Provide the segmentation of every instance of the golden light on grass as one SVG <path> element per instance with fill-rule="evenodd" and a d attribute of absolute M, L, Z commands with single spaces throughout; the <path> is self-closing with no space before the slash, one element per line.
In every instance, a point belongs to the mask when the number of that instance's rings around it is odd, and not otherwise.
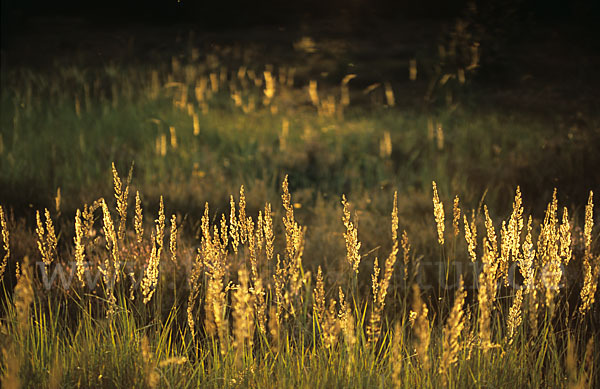
<path fill-rule="evenodd" d="M 346 199 L 345 195 L 342 195 L 342 201 L 343 211 L 342 220 L 346 230 L 343 235 L 346 243 L 346 261 L 354 272 L 358 274 L 361 257 L 359 252 L 361 245 L 358 239 L 358 231 L 356 225 L 356 213 L 354 219 L 354 223 L 351 219 L 349 205 Z"/>
<path fill-rule="evenodd" d="M 177 263 L 177 219 L 176 215 L 172 214 L 170 222 L 171 226 L 169 238 L 169 248 L 171 255 L 171 259 L 173 263 Z"/>
<path fill-rule="evenodd" d="M 404 280 L 406 283 L 408 276 L 408 265 L 410 258 L 410 250 L 411 248 L 407 233 L 404 229 L 403 232 L 401 240 L 401 244 L 403 251 L 404 274 Z M 415 273 L 417 270 L 417 266 L 415 266 Z"/>
<path fill-rule="evenodd" d="M 507 335 L 510 345 L 514 339 L 515 332 L 522 322 L 522 310 L 521 310 L 523 299 L 523 289 L 518 289 L 511 306 L 509 310 L 509 313 L 507 321 Z"/>
<path fill-rule="evenodd" d="M 413 299 L 411 316 L 414 316 L 414 323 L 413 327 L 415 350 L 424 371 L 429 370 L 430 365 L 429 348 L 431 332 L 430 323 L 428 316 L 429 311 L 426 304 L 421 300 L 421 292 L 417 284 L 413 284 Z"/>
<path fill-rule="evenodd" d="M 108 307 L 106 312 L 106 316 L 109 317 L 115 313 L 116 303 L 116 298 L 114 294 L 114 286 L 118 279 L 119 274 L 118 269 L 120 263 L 119 254 L 118 241 L 111 215 L 104 199 L 101 199 L 101 204 L 103 215 L 103 230 L 106 243 L 106 247 L 109 254 L 106 257 L 104 263 L 104 267 L 99 269 L 102 274 L 107 296 Z"/>
<path fill-rule="evenodd" d="M 338 292 L 339 304 L 340 308 L 338 314 L 339 321 L 342 333 L 346 342 L 347 348 L 351 349 L 357 342 L 355 324 L 353 315 L 342 289 L 341 286 L 338 288 Z"/>
<path fill-rule="evenodd" d="M 319 322 L 323 321 L 325 310 L 325 298 L 324 283 L 322 271 L 321 266 L 318 266 L 318 271 L 317 271 L 315 287 L 313 290 L 313 309 Z"/>
<path fill-rule="evenodd" d="M 498 346 L 492 340 L 492 332 L 491 323 L 492 315 L 495 305 L 497 290 L 497 272 L 499 263 L 498 258 L 493 255 L 491 246 L 486 237 L 483 240 L 483 256 L 482 254 L 483 269 L 479 275 L 478 310 L 479 310 L 478 321 L 478 334 L 481 348 L 485 354 L 489 349 Z"/>
<path fill-rule="evenodd" d="M 325 312 L 322 328 L 322 339 L 324 347 L 331 350 L 335 345 L 337 343 L 339 334 L 341 330 L 340 324 L 336 310 L 336 302 L 334 299 L 330 299 L 328 308 Z"/>
<path fill-rule="evenodd" d="M 195 324 L 194 311 L 196 300 L 200 291 L 200 281 L 204 268 L 200 249 L 198 249 L 195 259 L 192 264 L 191 272 L 189 278 L 189 285 L 190 291 L 188 296 L 186 312 L 187 322 L 191 335 L 192 340 L 194 340 L 196 335 Z"/>
<path fill-rule="evenodd" d="M 571 259 L 572 255 L 572 246 L 571 225 L 569 219 L 567 207 L 564 207 L 563 211 L 563 215 L 562 222 L 559 228 L 560 242 L 560 256 L 564 265 L 568 265 Z"/>
<path fill-rule="evenodd" d="M 126 226 L 127 212 L 129 188 L 133 172 L 133 164 L 131 165 L 127 179 L 125 183 L 123 183 L 113 162 L 112 167 L 114 194 L 116 201 L 116 206 L 119 217 L 119 223 L 117 233 L 118 240 L 121 244 L 124 238 Z"/>
<path fill-rule="evenodd" d="M 587 258 L 591 253 L 592 234 L 593 222 L 593 206 L 594 208 L 593 199 L 593 191 L 590 191 L 588 201 L 585 210 L 584 236 L 584 242 L 585 254 Z"/>
<path fill-rule="evenodd" d="M 247 222 L 246 209 L 246 202 L 244 186 L 242 185 L 240 188 L 238 210 L 237 226 L 241 244 L 245 244 L 247 240 L 248 236 Z"/>
<path fill-rule="evenodd" d="M 436 181 L 432 181 L 433 193 L 433 206 L 435 219 L 437 227 L 438 241 L 440 245 L 444 246 L 444 236 L 445 226 L 444 217 L 445 219 L 443 204 L 440 200 L 438 194 Z"/>
<path fill-rule="evenodd" d="M 50 266 L 50 265 L 56 257 L 58 251 L 56 251 L 58 243 L 53 223 L 48 209 L 45 209 L 44 216 L 45 214 L 45 224 L 42 223 L 39 212 L 40 211 L 36 211 L 36 220 L 37 246 L 43 261 L 46 267 Z"/>
<path fill-rule="evenodd" d="M 158 283 L 159 277 L 160 260 L 163 248 L 165 220 L 163 199 L 161 195 L 159 205 L 158 219 L 155 222 L 156 226 L 151 235 L 152 246 L 150 256 L 141 283 L 142 294 L 144 295 L 143 303 L 146 304 L 151 300 L 155 292 Z"/>
<path fill-rule="evenodd" d="M 84 264 L 85 260 L 85 247 L 83 239 L 84 239 L 84 226 L 82 220 L 81 212 L 79 209 L 76 211 L 75 222 L 75 235 L 74 240 L 75 248 L 76 272 L 77 277 L 82 287 L 85 287 L 84 276 L 85 268 Z"/>
<path fill-rule="evenodd" d="M 233 295 L 233 334 L 234 336 L 233 347 L 236 359 L 236 364 L 241 367 L 242 363 L 242 356 L 245 351 L 252 353 L 254 332 L 254 318 L 253 314 L 254 300 L 254 296 L 248 289 L 249 280 L 247 271 L 241 268 L 238 272 L 239 283 Z"/>
<path fill-rule="evenodd" d="M 453 202 L 453 228 L 454 236 L 456 237 L 458 236 L 460 232 L 460 228 L 459 224 L 460 222 L 461 210 L 459 204 L 459 197 L 460 196 L 456 195 Z"/>
<path fill-rule="evenodd" d="M 234 199 L 232 195 L 230 197 L 230 217 L 229 230 L 229 234 L 231 238 L 232 247 L 236 255 L 238 251 L 238 247 L 240 243 L 240 235 L 238 226 L 238 222 L 236 216 L 236 208 Z"/>
<path fill-rule="evenodd" d="M 136 242 L 139 246 L 142 243 L 144 230 L 143 223 L 143 213 L 141 201 L 139 191 L 136 191 L 135 206 L 134 229 L 136 238 Z"/>
<path fill-rule="evenodd" d="M 468 251 L 472 262 L 476 262 L 477 258 L 476 250 L 477 244 L 477 230 L 475 220 L 475 213 L 473 210 L 472 214 L 471 223 L 469 224 L 468 220 L 466 215 L 463 215 L 463 219 L 465 235 L 465 239 L 467 243 L 468 247 Z"/>
<path fill-rule="evenodd" d="M 3 244 L 4 254 L 0 263 L 0 281 L 4 274 L 10 255 L 10 239 L 9 232 L 7 224 L 6 216 L 4 212 L 3 208 L 0 204 L 0 227 L 2 230 L 2 240 Z"/>
<path fill-rule="evenodd" d="M 579 311 L 583 316 L 588 312 L 591 306 L 595 301 L 595 297 L 600 271 L 600 255 L 593 256 L 591 247 L 592 243 L 593 215 L 593 193 L 591 190 L 585 210 L 584 239 L 584 256 L 583 260 L 584 282 L 580 293 L 581 303 Z"/>
<path fill-rule="evenodd" d="M 89 310 L 96 316 L 90 324 L 82 323 L 81 334 L 89 339 L 116 339 L 100 344 L 102 356 L 118 353 L 130 344 L 135 351 L 130 358 L 137 374 L 134 385 L 157 386 L 193 371 L 224 378 L 225 386 L 259 382 L 260 374 L 278 380 L 277 369 L 293 367 L 305 378 L 313 366 L 332 368 L 342 384 L 372 381 L 371 368 L 384 385 L 456 387 L 475 379 L 488 383 L 495 375 L 489 372 L 501 360 L 508 376 L 525 381 L 535 376 L 512 365 L 517 362 L 536 364 L 542 357 L 554 375 L 543 382 L 551 385 L 592 386 L 597 358 L 592 340 L 588 343 L 583 331 L 567 339 L 567 331 L 579 330 L 590 323 L 600 264 L 593 240 L 593 198 L 588 199 L 582 246 L 573 235 L 574 225 L 565 209 L 559 221 L 556 195 L 552 199 L 540 224 L 530 216 L 524 231 L 520 192 L 515 197 L 512 214 L 497 233 L 487 205 L 479 222 L 474 210 L 470 219 L 460 211 L 458 196 L 454 200 L 452 224 L 455 238 L 462 216 L 468 246 L 463 254 L 476 261 L 477 221 L 486 226 L 480 252 L 482 272 L 462 271 L 453 299 L 443 296 L 434 304 L 425 303 L 439 295 L 418 288 L 420 254 L 412 254 L 406 231 L 399 233 L 398 193 L 394 193 L 391 215 L 391 243 L 383 244 L 385 257 L 375 258 L 369 286 L 355 273 L 372 252 L 361 256 L 356 219 L 346 197 L 342 196 L 343 243 L 337 240 L 338 249 L 345 252 L 332 263 L 302 262 L 306 230 L 298 224 L 287 175 L 281 184 L 282 219 L 275 227 L 270 203 L 257 211 L 241 186 L 239 203 L 230 195 L 229 211 L 212 215 L 207 203 L 198 227 L 199 242 L 194 250 L 176 214 L 167 221 L 162 196 L 151 232 L 148 257 L 142 256 L 143 230 L 141 195 L 137 191 L 132 225 L 126 222 L 123 240 L 119 240 L 116 216 L 126 220 L 127 183 L 113 170 L 113 180 L 117 205 L 112 214 L 104 198 L 76 210 L 72 247 L 54 247 L 52 265 L 58 268 L 74 258 L 77 284 L 60 292 L 74 293 L 65 301 L 80 299 L 82 308 L 101 302 Z M 79 373 L 69 356 L 65 356 L 62 343 L 55 350 L 46 347 L 40 333 L 52 330 L 37 300 L 40 283 L 32 277 L 27 257 L 20 264 L 12 305 L 7 303 L 7 319 L 0 324 L 3 352 L 2 387 L 8 387 L 33 368 L 43 371 L 43 383 L 70 384 Z M 579 313 L 562 322 L 551 318 L 568 313 L 561 282 L 574 287 L 559 268 L 581 259 L 584 268 Z M 181 315 L 164 317 L 168 277 L 160 268 L 166 224 L 169 223 L 169 268 L 189 271 L 182 277 L 174 272 L 174 282 L 188 281 L 171 312 L 181 309 Z M 36 213 L 37 239 L 46 255 L 49 241 L 57 240 L 49 211 Z M 10 247 L 7 224 L 11 223 L 11 244 L 21 232 L 0 206 L 0 224 L 5 253 L 22 249 Z M 393 272 L 402 246 L 405 284 L 413 285 L 412 295 L 396 287 Z M 498 287 L 506 273 L 504 260 L 518 265 L 517 281 L 523 276 L 523 286 Z M 86 294 L 78 286 L 98 269 L 103 277 L 99 287 Z M 41 345 L 44 354 L 42 368 L 31 365 L 31 345 Z M 437 224 L 445 215 L 434 183 L 434 214 Z M 479 281 L 479 289 L 467 300 L 464 280 Z M 115 378 L 105 369 L 91 378 L 105 384 Z M 137 271 L 143 271 L 140 299 L 133 301 L 135 293 Z M 82 343 L 75 337 L 69 347 L 89 349 L 88 339 Z M 443 259 L 462 257 L 446 250 L 436 250 Z M 564 353 L 555 353 L 552 343 L 568 344 Z M 101 217 L 102 233 L 96 235 L 94 217 Z M 42 292 L 42 304 L 51 293 Z M 56 368 L 58 354 L 63 372 Z M 130 276 L 131 284 L 118 280 Z M 100 318 L 105 308 L 108 321 Z M 538 313 L 539 304 L 549 307 Z M 266 363 L 271 370 L 258 370 Z M 412 256 L 410 279 L 407 269 Z M 132 256 L 129 245 L 137 249 Z M 100 207 L 103 215 L 93 213 Z"/>
<path fill-rule="evenodd" d="M 526 237 L 522 245 L 522 252 L 517 258 L 517 262 L 520 272 L 524 279 L 523 283 L 524 283 L 525 294 L 530 294 L 535 287 L 535 272 L 534 263 L 536 252 L 532 240 L 532 217 L 530 216 L 528 220 Z"/>
<path fill-rule="evenodd" d="M 263 222 L 264 235 L 265 243 L 265 252 L 267 260 L 271 260 L 273 258 L 274 246 L 274 241 L 275 239 L 273 229 L 273 221 L 271 209 L 271 203 L 265 204 Z"/>
<path fill-rule="evenodd" d="M 304 229 L 295 221 L 294 214 L 294 207 L 291 201 L 291 195 L 288 186 L 288 176 L 286 175 L 282 184 L 283 193 L 282 194 L 282 203 L 285 210 L 285 215 L 283 219 L 283 223 L 285 228 L 286 254 L 286 259 L 291 265 L 290 269 L 293 273 L 292 276 L 298 278 L 296 273 L 301 262 L 304 245 Z"/>
<path fill-rule="evenodd" d="M 448 376 L 452 370 L 452 366 L 457 362 L 461 346 L 459 339 L 465 326 L 465 320 L 463 306 L 465 301 L 466 293 L 464 289 L 464 283 L 461 276 L 458 288 L 455 293 L 454 302 L 448 318 L 443 330 L 443 349 L 441 358 L 438 369 L 439 374 L 443 376 L 444 386 L 448 385 L 449 380 Z"/>
<path fill-rule="evenodd" d="M 507 224 L 503 221 L 501 229 L 501 237 L 500 260 L 499 270 L 504 280 L 505 286 L 508 286 L 508 269 L 511 262 L 515 261 L 519 253 L 520 241 L 520 237 L 523 226 L 523 212 L 521 192 L 519 187 L 517 185 L 513 207 L 513 211 Z"/>
<path fill-rule="evenodd" d="M 551 316 L 554 312 L 554 301 L 560 290 L 560 284 L 562 276 L 561 259 L 559 255 L 559 247 L 560 241 L 557 211 L 558 207 L 557 197 L 555 188 L 551 202 L 548 204 L 544 219 L 537 242 L 537 254 L 541 260 L 542 269 L 541 278 L 545 293 L 545 304 L 550 310 Z"/>
<path fill-rule="evenodd" d="M 379 273 L 380 271 L 377 258 L 375 258 L 374 265 L 374 270 L 372 276 L 372 288 L 373 298 L 371 315 L 367 329 L 368 340 L 370 345 L 375 345 L 379 340 L 381 332 L 381 321 L 385 305 L 385 301 L 393 274 L 394 266 L 396 262 L 399 249 L 398 236 L 397 232 L 398 226 L 397 192 L 395 192 L 391 215 L 392 249 L 385 262 L 385 267 L 383 276 L 379 280 Z"/>
<path fill-rule="evenodd" d="M 496 233 L 493 224 L 493 222 L 489 215 L 487 206 L 485 204 L 484 207 L 485 225 L 486 229 L 488 242 L 490 243 L 493 255 L 496 259 L 498 256 L 498 246 Z"/>

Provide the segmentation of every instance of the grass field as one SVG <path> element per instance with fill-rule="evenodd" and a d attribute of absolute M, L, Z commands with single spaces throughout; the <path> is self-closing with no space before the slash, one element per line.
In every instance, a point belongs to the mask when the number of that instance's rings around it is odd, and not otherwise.
<path fill-rule="evenodd" d="M 382 79 L 371 83 L 335 65 L 327 75 L 315 75 L 311 64 L 303 66 L 260 64 L 223 49 L 207 56 L 192 50 L 164 65 L 122 64 L 55 66 L 46 71 L 3 67 L 0 122 L 1 286 L 2 387 L 458 387 L 593 387 L 598 383 L 600 310 L 594 300 L 600 269 L 598 212 L 593 203 L 600 181 L 596 171 L 599 117 L 587 114 L 578 121 L 558 122 L 529 113 L 480 108 L 481 90 L 460 85 L 458 72 L 432 91 L 430 104 L 406 105 L 398 82 Z M 301 39 L 296 45 L 309 53 L 314 42 Z"/>

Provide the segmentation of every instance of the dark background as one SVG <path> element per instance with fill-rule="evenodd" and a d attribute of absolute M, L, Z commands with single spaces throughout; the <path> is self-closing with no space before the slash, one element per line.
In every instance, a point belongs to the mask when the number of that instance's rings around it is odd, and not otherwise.
<path fill-rule="evenodd" d="M 3 32 L 23 29 L 29 18 L 44 15 L 60 15 L 81 16 L 99 23 L 126 22 L 164 23 L 183 22 L 192 22 L 211 29 L 252 26 L 258 24 L 277 24 L 294 23 L 303 19 L 326 18 L 344 15 L 354 23 L 371 23 L 379 19 L 394 20 L 417 18 L 451 18 L 461 14 L 469 0 L 450 1 L 446 0 L 405 1 L 399 0 L 303 0 L 296 1 L 266 0 L 261 1 L 243 0 L 214 1 L 190 0 L 129 0 L 79 1 L 70 0 L 54 1 L 30 0 L 2 0 L 2 18 Z M 583 24 L 587 27 L 594 27 L 600 6 L 600 2 L 593 0 L 491 0 L 475 2 L 486 12 L 507 13 L 513 14 L 516 23 L 525 16 L 542 21 L 569 21 Z"/>

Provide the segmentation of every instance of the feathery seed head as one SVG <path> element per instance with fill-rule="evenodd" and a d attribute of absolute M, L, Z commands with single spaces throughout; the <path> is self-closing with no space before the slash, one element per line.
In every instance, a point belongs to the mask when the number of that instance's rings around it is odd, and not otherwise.
<path fill-rule="evenodd" d="M 438 194 L 436 181 L 432 181 L 433 191 L 433 203 L 435 220 L 437 225 L 438 241 L 440 245 L 444 246 L 444 234 L 445 228 L 443 203 L 440 200 Z"/>
<path fill-rule="evenodd" d="M 0 227 L 2 231 L 2 239 L 4 252 L 5 252 L 2 260 L 0 263 L 0 279 L 2 279 L 4 273 L 8 262 L 8 258 L 10 257 L 10 245 L 9 232 L 8 228 L 5 214 L 3 209 L 0 205 Z"/>

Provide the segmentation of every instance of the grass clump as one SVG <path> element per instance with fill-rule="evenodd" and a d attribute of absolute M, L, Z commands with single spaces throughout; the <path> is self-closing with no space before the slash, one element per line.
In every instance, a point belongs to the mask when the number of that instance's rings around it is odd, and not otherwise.
<path fill-rule="evenodd" d="M 394 196 L 391 208 L 391 227 L 380 245 L 390 248 L 381 264 L 360 242 L 361 229 L 344 196 L 339 224 L 345 231 L 338 236 L 347 249 L 330 265 L 305 256 L 305 239 L 311 226 L 302 226 L 296 218 L 296 208 L 287 177 L 282 181 L 282 210 L 267 203 L 257 214 L 249 211 L 243 186 L 237 200 L 231 195 L 229 213 L 213 214 L 206 203 L 196 241 L 187 224 L 174 215 L 168 220 L 162 198 L 153 225 L 143 223 L 141 196 L 136 192 L 135 215 L 127 215 L 130 178 L 123 182 L 114 168 L 115 206 L 102 198 L 76 213 L 74 232 L 63 214 L 53 222 L 60 234 L 49 233 L 50 213 L 45 228 L 38 228 L 39 247 L 47 247 L 50 234 L 57 243 L 51 262 L 37 245 L 20 248 L 20 254 L 7 248 L 24 227 L 3 217 L 2 234 L 8 237 L 3 249 L 8 264 L 3 278 L 2 333 L 3 362 L 0 367 L 3 387 L 163 387 L 268 387 L 368 387 L 472 387 L 516 385 L 534 387 L 593 387 L 598 381 L 597 333 L 598 309 L 594 302 L 600 265 L 595 236 L 593 194 L 589 195 L 582 228 L 564 211 L 560 222 L 556 192 L 540 224 L 524 214 L 522 194 L 517 187 L 511 217 L 499 223 L 492 220 L 486 206 L 484 217 L 478 210 L 463 226 L 470 247 L 458 243 L 463 229 L 445 229 L 443 204 L 434 182 L 430 243 L 438 242 L 439 258 L 424 257 L 410 247 L 406 231 L 400 234 L 398 196 Z M 459 200 L 455 201 L 453 219 L 459 220 Z M 169 248 L 164 248 L 165 230 L 169 230 Z M 432 265 L 439 278 L 429 279 Z M 478 225 L 486 236 L 475 234 Z"/>

